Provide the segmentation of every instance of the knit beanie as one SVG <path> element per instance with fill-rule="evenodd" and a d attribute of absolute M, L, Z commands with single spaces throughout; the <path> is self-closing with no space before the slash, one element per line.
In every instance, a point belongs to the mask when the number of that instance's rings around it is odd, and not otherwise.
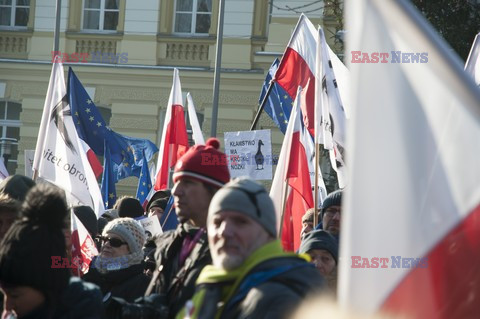
<path fill-rule="evenodd" d="M 149 209 L 151 208 L 158 207 L 164 210 L 165 210 L 166 206 L 168 202 L 168 198 L 161 198 L 163 199 L 158 199 L 152 202 L 150 206 L 149 205 Z"/>
<path fill-rule="evenodd" d="M 88 206 L 74 206 L 73 209 L 76 216 L 85 227 L 89 233 L 92 238 L 96 237 L 98 233 L 98 224 L 97 220 L 96 215 L 92 208 Z"/>
<path fill-rule="evenodd" d="M 47 184 L 40 184 L 33 187 L 28 193 L 20 211 L 21 218 L 14 222 L 6 234 L 0 246 L 0 281 L 3 286 L 28 286 L 43 292 L 51 303 L 59 298 L 69 282 L 70 268 L 52 268 L 52 257 L 66 258 L 66 249 L 65 240 L 62 230 L 64 226 L 68 211 L 64 192 L 57 187 Z"/>
<path fill-rule="evenodd" d="M 218 190 L 213 197 L 209 207 L 208 218 L 212 218 L 217 213 L 228 210 L 243 213 L 257 222 L 270 234 L 274 237 L 277 237 L 276 222 L 276 215 L 273 202 L 266 190 L 263 186 L 252 180 L 243 177 L 234 179 Z"/>
<path fill-rule="evenodd" d="M 114 234 L 118 236 L 123 240 L 127 242 L 130 253 L 127 257 L 126 255 L 128 267 L 129 266 L 140 263 L 143 259 L 143 247 L 145 243 L 146 239 L 146 235 L 144 229 L 139 222 L 131 218 L 125 217 L 127 218 L 118 218 L 111 221 L 107 224 L 103 230 L 102 236 L 106 236 L 109 234 Z"/>
<path fill-rule="evenodd" d="M 190 148 L 176 163 L 173 176 L 173 181 L 175 182 L 181 178 L 184 177 L 192 178 L 219 188 L 221 187 L 230 180 L 230 175 L 226 155 L 218 150 L 220 145 L 219 139 L 211 138 L 207 140 L 206 145 L 196 145 Z"/>
<path fill-rule="evenodd" d="M 146 207 L 146 212 L 148 212 L 153 203 L 157 201 L 157 200 L 161 200 L 166 199 L 167 203 L 171 195 L 171 190 L 169 189 L 163 189 L 165 190 L 160 190 L 155 192 L 152 197 L 149 201 Z M 159 207 L 165 208 L 164 206 L 157 206 Z"/>
<path fill-rule="evenodd" d="M 306 253 L 313 249 L 320 249 L 328 251 L 334 259 L 337 264 L 338 262 L 338 243 L 336 239 L 324 230 L 317 230 L 307 233 L 302 241 L 298 253 Z"/>
<path fill-rule="evenodd" d="M 322 211 L 321 218 L 323 218 L 324 213 L 327 208 L 333 206 L 341 206 L 342 196 L 343 190 L 339 189 L 329 194 L 328 195 L 322 203 Z"/>
<path fill-rule="evenodd" d="M 118 212 L 118 216 L 121 217 L 127 217 L 136 218 L 144 215 L 144 210 L 142 206 L 139 201 L 135 198 L 131 197 L 124 197 L 119 199 L 115 206 Z"/>
<path fill-rule="evenodd" d="M 25 176 L 21 175 L 14 175 L 8 177 L 0 183 L 0 193 L 4 193 L 17 200 L 22 201 L 24 200 L 26 195 L 31 188 L 37 184 L 31 179 Z"/>

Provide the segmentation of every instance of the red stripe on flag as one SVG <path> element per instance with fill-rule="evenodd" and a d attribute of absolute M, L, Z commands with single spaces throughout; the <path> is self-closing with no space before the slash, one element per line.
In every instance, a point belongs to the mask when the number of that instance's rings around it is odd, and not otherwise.
<path fill-rule="evenodd" d="M 294 100 L 297 93 L 298 86 L 305 88 L 310 80 L 311 85 L 307 88 L 306 95 L 306 103 L 302 103 L 301 108 L 303 116 L 303 121 L 311 134 L 314 135 L 314 116 L 315 78 L 309 66 L 302 56 L 297 52 L 291 48 L 287 48 L 275 76 L 275 80 L 290 96 Z"/>
<path fill-rule="evenodd" d="M 103 167 L 99 161 L 97 157 L 91 148 L 89 148 L 86 155 L 92 169 L 94 173 L 96 178 L 99 178 L 103 171 Z"/>
<path fill-rule="evenodd" d="M 156 178 L 154 189 L 159 190 L 166 189 L 169 176 L 168 177 L 169 168 L 174 166 L 179 158 L 188 150 L 188 139 L 183 108 L 181 105 L 172 105 L 172 115 L 166 131 L 166 140 L 164 144 L 163 155 L 163 162 Z"/>
<path fill-rule="evenodd" d="M 305 148 L 300 141 L 300 132 L 294 132 L 292 138 L 290 161 L 286 176 L 289 185 L 292 189 L 287 201 L 286 205 L 282 231 L 282 241 L 284 249 L 290 251 L 294 251 L 298 250 L 300 243 L 300 235 L 302 227 L 302 217 L 307 209 L 313 207 L 314 204 Z"/>
<path fill-rule="evenodd" d="M 438 318 L 442 319 L 461 318 L 478 318 L 480 311 L 480 204 L 427 255 L 427 268 L 414 268 L 401 282 L 383 304 L 382 310 L 409 315 L 413 318 Z"/>

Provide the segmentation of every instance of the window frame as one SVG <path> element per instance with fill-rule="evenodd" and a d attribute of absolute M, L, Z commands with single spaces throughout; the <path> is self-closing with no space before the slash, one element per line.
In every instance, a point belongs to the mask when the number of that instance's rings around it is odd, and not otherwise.
<path fill-rule="evenodd" d="M 0 115 L 0 122 L 1 136 L 7 137 L 7 129 L 10 127 L 17 128 L 21 129 L 22 124 L 20 119 L 20 115 L 22 111 L 22 103 L 14 101 L 7 99 L 0 99 L 0 101 L 5 103 L 4 115 Z M 7 119 L 8 109 L 8 103 L 13 103 L 19 105 L 20 109 L 18 120 Z M 8 170 L 8 163 L 14 163 L 15 171 L 18 167 L 18 157 L 19 151 L 20 133 L 16 142 L 11 144 L 17 146 L 17 152 L 14 157 L 11 155 L 7 162 L 5 166 L 7 169 L 10 174 L 16 173 Z M 3 154 L 3 150 L 0 146 L 0 160 L 4 160 Z"/>
<path fill-rule="evenodd" d="M 80 28 L 82 32 L 93 33 L 118 33 L 120 22 L 121 1 L 118 0 L 118 9 L 106 9 L 105 4 L 106 0 L 100 0 L 100 9 L 84 8 L 87 0 L 83 0 L 81 10 L 81 26 Z M 84 25 L 84 21 L 85 11 L 100 11 L 99 18 L 99 29 L 87 29 Z M 117 20 L 117 26 L 115 30 L 104 30 L 104 20 L 106 12 L 117 12 L 118 15 Z"/>
<path fill-rule="evenodd" d="M 5 8 L 10 8 L 10 14 L 11 12 L 10 20 L 10 24 L 8 25 L 0 25 L 0 29 L 5 30 L 27 30 L 29 26 L 29 23 L 31 15 L 31 10 L 32 0 L 29 1 L 29 5 L 17 5 L 17 0 L 12 0 L 12 4 L 10 5 L 0 5 L 0 7 Z M 28 9 L 28 17 L 27 24 L 24 26 L 17 26 L 15 25 L 16 13 L 16 9 L 18 8 L 24 8 Z"/>
<path fill-rule="evenodd" d="M 172 34 L 177 35 L 192 35 L 198 37 L 207 37 L 210 35 L 208 30 L 206 33 L 195 33 L 196 28 L 196 24 L 197 14 L 210 15 L 210 22 L 209 31 L 214 21 L 212 20 L 214 8 L 214 1 L 212 0 L 211 7 L 211 11 L 208 13 L 197 12 L 198 1 L 203 1 L 201 0 L 193 0 L 192 7 L 192 11 L 177 11 L 176 7 L 179 0 L 175 0 L 173 10 Z M 177 15 L 177 13 L 189 13 L 192 15 L 190 32 L 175 32 L 175 26 Z"/>

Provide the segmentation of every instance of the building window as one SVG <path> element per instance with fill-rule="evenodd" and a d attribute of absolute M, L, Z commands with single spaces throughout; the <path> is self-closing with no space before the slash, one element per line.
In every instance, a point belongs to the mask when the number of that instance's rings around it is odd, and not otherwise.
<path fill-rule="evenodd" d="M 30 0 L 0 0 L 0 27 L 13 27 L 26 28 L 29 20 Z"/>
<path fill-rule="evenodd" d="M 83 30 L 110 31 L 116 31 L 117 29 L 119 17 L 119 0 L 84 0 L 83 17 Z"/>
<path fill-rule="evenodd" d="M 174 32 L 177 33 L 200 34 L 208 34 L 211 24 L 212 2 L 211 0 L 176 0 L 176 6 L 174 24 Z"/>
<path fill-rule="evenodd" d="M 18 142 L 20 138 L 20 129 L 21 123 L 19 119 L 22 108 L 20 103 L 5 101 L 0 101 L 0 144 L 4 140 L 8 140 L 10 145 L 8 148 L 0 147 L 0 160 L 3 160 L 7 169 L 10 174 L 14 174 L 17 168 L 18 146 Z"/>

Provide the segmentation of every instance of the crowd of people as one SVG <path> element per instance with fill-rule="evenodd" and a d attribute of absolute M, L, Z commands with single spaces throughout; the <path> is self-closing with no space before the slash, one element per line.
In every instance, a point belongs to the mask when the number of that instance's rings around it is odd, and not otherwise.
<path fill-rule="evenodd" d="M 319 225 L 313 225 L 314 209 L 306 211 L 303 220 L 302 241 L 298 252 L 285 252 L 278 237 L 275 208 L 267 190 L 260 184 L 247 178 L 230 179 L 225 153 L 220 152 L 218 139 L 209 139 L 206 144 L 193 146 L 179 159 L 174 169 L 172 189 L 159 191 L 151 198 L 145 210 L 134 197 L 120 197 L 114 207 L 98 218 L 89 206 L 67 207 L 64 191 L 51 184 L 37 183 L 22 175 L 9 176 L 0 185 L 0 287 L 3 299 L 2 318 L 289 318 L 304 299 L 311 295 L 326 294 L 334 295 L 336 290 L 342 191 L 333 192 L 325 200 L 319 211 Z M 91 262 L 88 272 L 79 279 L 68 267 L 52 267 L 53 258 L 71 258 L 70 211 L 80 220 L 96 243 L 99 252 Z M 160 219 L 165 210 L 170 194 L 174 199 L 174 205 L 179 223 L 176 229 L 148 238 L 137 218 L 144 216 L 156 216 Z M 202 159 L 206 157 L 218 159 L 206 165 Z"/>

